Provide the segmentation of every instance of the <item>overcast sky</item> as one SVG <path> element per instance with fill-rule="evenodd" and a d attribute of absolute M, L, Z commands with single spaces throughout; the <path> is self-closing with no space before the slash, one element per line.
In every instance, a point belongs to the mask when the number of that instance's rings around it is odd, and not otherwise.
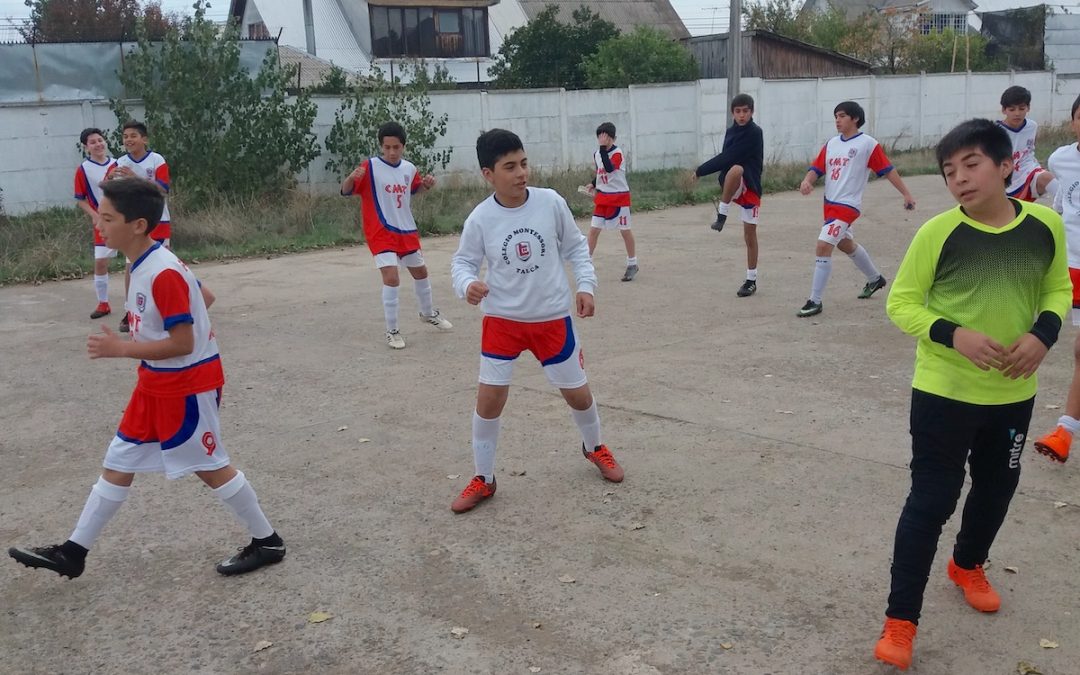
<path fill-rule="evenodd" d="M 727 31 L 729 0 L 670 0 L 690 32 L 696 35 Z M 1041 4 L 1046 0 L 976 0 L 980 10 L 993 11 L 1009 8 Z M 24 4 L 23 0 L 0 0 L 0 19 L 8 17 L 22 18 L 28 16 L 29 10 Z M 166 11 L 183 13 L 190 12 L 192 0 L 162 0 L 162 4 Z M 227 14 L 229 4 L 228 0 L 218 0 L 210 5 L 209 16 L 215 20 L 224 20 Z M 1073 8 L 1078 6 L 1078 0 L 1062 0 Z M 742 0 L 749 3 L 755 0 Z"/>

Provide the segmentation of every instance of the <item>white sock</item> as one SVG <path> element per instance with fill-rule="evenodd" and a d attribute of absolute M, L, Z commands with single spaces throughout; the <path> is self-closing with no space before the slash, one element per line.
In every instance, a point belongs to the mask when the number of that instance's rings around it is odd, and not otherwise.
<path fill-rule="evenodd" d="M 831 257 L 817 257 L 816 262 L 811 291 L 809 299 L 816 303 L 821 303 L 824 290 L 831 274 Z"/>
<path fill-rule="evenodd" d="M 757 277 L 757 268 L 751 269 L 748 268 L 746 272 L 746 279 L 750 281 L 755 281 L 756 283 Z"/>
<path fill-rule="evenodd" d="M 1048 196 L 1051 203 L 1053 202 L 1056 197 L 1056 194 L 1059 187 L 1059 183 L 1057 178 L 1054 178 L 1047 184 L 1046 189 L 1044 194 Z M 1033 186 L 1033 193 L 1035 192 L 1034 185 Z M 1037 180 L 1033 183 L 1037 184 Z"/>
<path fill-rule="evenodd" d="M 87 549 L 91 548 L 105 526 L 117 512 L 128 496 L 130 487 L 111 484 L 101 476 L 92 488 L 75 528 L 69 540 Z"/>
<path fill-rule="evenodd" d="M 578 410 L 571 408 L 571 414 L 574 421 L 581 433 L 586 450 L 591 452 L 602 443 L 601 438 L 601 429 L 600 420 L 595 400 L 587 410 Z"/>
<path fill-rule="evenodd" d="M 418 302 L 420 313 L 426 316 L 430 316 L 434 315 L 432 290 L 431 285 L 430 278 L 415 280 L 414 289 Z"/>
<path fill-rule="evenodd" d="M 1080 432 L 1080 420 L 1063 414 L 1058 420 L 1058 424 L 1075 436 Z"/>
<path fill-rule="evenodd" d="M 633 257 L 627 257 L 627 266 L 637 265 L 638 264 L 637 257 L 635 256 Z"/>
<path fill-rule="evenodd" d="M 718 213 L 721 215 L 728 215 L 730 206 L 730 202 L 720 202 L 718 206 Z"/>
<path fill-rule="evenodd" d="M 863 272 L 868 281 L 875 281 L 881 276 L 879 271 L 876 267 L 865 248 L 860 244 L 853 253 L 848 255 L 861 272 Z"/>
<path fill-rule="evenodd" d="M 108 283 L 109 275 L 98 275 L 94 274 L 94 284 L 97 296 L 98 303 L 103 303 L 108 302 Z"/>
<path fill-rule="evenodd" d="M 475 475 L 483 476 L 486 482 L 490 483 L 494 477 L 495 456 L 501 424 L 501 417 L 490 419 L 481 418 L 474 410 L 472 425 L 472 444 L 474 455 Z"/>
<path fill-rule="evenodd" d="M 383 285 L 382 296 L 387 331 L 396 331 L 398 327 L 399 287 L 395 286 L 389 286 Z"/>
<path fill-rule="evenodd" d="M 253 538 L 260 539 L 268 537 L 273 534 L 274 530 L 265 516 L 259 504 L 255 491 L 247 481 L 243 472 L 238 471 L 235 477 L 220 487 L 214 488 L 213 492 L 234 515 L 248 530 Z"/>

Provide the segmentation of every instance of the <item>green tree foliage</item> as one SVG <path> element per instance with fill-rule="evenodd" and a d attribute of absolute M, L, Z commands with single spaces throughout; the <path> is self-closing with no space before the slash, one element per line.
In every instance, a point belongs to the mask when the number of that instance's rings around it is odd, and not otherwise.
<path fill-rule="evenodd" d="M 141 6 L 138 0 L 25 0 L 24 4 L 30 9 L 30 17 L 19 30 L 26 42 L 61 42 L 133 40 L 140 30 L 152 39 L 161 39 L 171 27 L 176 26 L 179 20 L 176 16 L 163 13 L 160 0 L 152 0 Z"/>
<path fill-rule="evenodd" d="M 206 2 L 196 0 L 193 16 L 185 17 L 178 28 L 171 29 L 162 43 L 152 43 L 147 35 L 140 35 L 137 47 L 127 54 L 120 78 L 129 98 L 141 99 L 152 147 L 168 159 L 176 188 L 197 201 L 214 194 L 247 195 L 275 192 L 291 184 L 295 172 L 305 169 L 318 154 L 317 140 L 311 129 L 317 108 L 304 92 L 291 99 L 286 93 L 295 71 L 281 67 L 276 50 L 271 48 L 254 77 L 240 64 L 239 34 L 235 25 L 220 27 L 205 17 Z M 132 117 L 124 100 L 114 99 L 109 102 L 120 123 Z"/>
<path fill-rule="evenodd" d="M 623 87 L 637 83 L 674 82 L 694 80 L 699 77 L 699 70 L 692 56 L 685 48 L 657 29 L 647 26 L 639 26 L 632 33 L 620 35 L 602 43 L 595 55 L 587 59 L 585 66 L 588 87 L 603 88 Z"/>
<path fill-rule="evenodd" d="M 507 88 L 530 88 L 563 87 L 570 89 L 580 89 L 586 86 L 585 60 L 596 53 L 601 44 L 620 33 L 615 26 L 583 6 L 573 12 L 571 24 L 559 22 L 557 5 L 549 5 L 531 21 L 511 33 L 503 42 L 489 72 L 496 87 Z"/>
<path fill-rule="evenodd" d="M 987 54 L 988 39 L 980 34 L 960 35 L 951 30 L 914 36 L 908 50 L 905 68 L 907 72 L 922 72 L 987 71 L 998 70 L 1003 67 L 1001 61 Z"/>
<path fill-rule="evenodd" d="M 322 94 L 341 95 L 346 93 L 350 87 L 348 75 L 345 70 L 336 65 L 332 65 L 330 69 L 326 71 L 320 81 L 308 88 L 308 92 L 312 94 Z"/>
<path fill-rule="evenodd" d="M 345 95 L 335 115 L 335 121 L 325 140 L 326 151 L 330 154 L 325 165 L 328 170 L 343 178 L 364 160 L 378 154 L 377 130 L 384 122 L 395 121 L 402 125 L 408 137 L 405 156 L 423 172 L 446 167 L 451 159 L 451 149 L 435 150 L 438 140 L 446 134 L 448 114 L 438 116 L 432 113 L 428 89 L 431 79 L 421 63 L 406 63 L 401 76 L 388 80 L 382 71 L 376 68 L 368 79 L 352 87 Z"/>

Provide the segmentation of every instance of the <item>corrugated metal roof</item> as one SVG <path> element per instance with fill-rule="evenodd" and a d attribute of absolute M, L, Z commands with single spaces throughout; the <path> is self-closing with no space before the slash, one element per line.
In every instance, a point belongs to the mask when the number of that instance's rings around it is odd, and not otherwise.
<path fill-rule="evenodd" d="M 571 21 L 573 11 L 583 5 L 597 14 L 602 18 L 616 25 L 620 31 L 628 32 L 641 25 L 652 26 L 664 31 L 676 39 L 685 39 L 691 37 L 689 32 L 668 0 L 518 0 L 529 19 L 533 19 L 549 5 L 553 4 L 559 6 L 559 16 L 561 21 Z"/>

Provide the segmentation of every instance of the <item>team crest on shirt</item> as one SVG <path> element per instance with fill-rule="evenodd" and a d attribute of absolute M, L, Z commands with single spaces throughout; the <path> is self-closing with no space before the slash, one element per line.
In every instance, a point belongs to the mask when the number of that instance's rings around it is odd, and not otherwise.
<path fill-rule="evenodd" d="M 857 154 L 858 150 L 856 148 L 853 148 L 849 149 L 848 154 L 849 158 L 854 158 Z"/>
<path fill-rule="evenodd" d="M 146 295 L 140 292 L 136 294 L 136 304 L 137 310 L 141 313 L 145 312 L 146 304 Z"/>
<path fill-rule="evenodd" d="M 533 258 L 544 258 L 547 252 L 546 243 L 542 235 L 534 229 L 527 227 L 522 227 L 514 230 L 503 239 L 501 250 L 501 258 L 504 264 L 514 266 L 517 274 L 529 274 L 539 269 L 539 261 Z"/>
<path fill-rule="evenodd" d="M 517 258 L 523 262 L 527 261 L 532 257 L 531 245 L 527 242 L 518 242 L 516 246 Z"/>

